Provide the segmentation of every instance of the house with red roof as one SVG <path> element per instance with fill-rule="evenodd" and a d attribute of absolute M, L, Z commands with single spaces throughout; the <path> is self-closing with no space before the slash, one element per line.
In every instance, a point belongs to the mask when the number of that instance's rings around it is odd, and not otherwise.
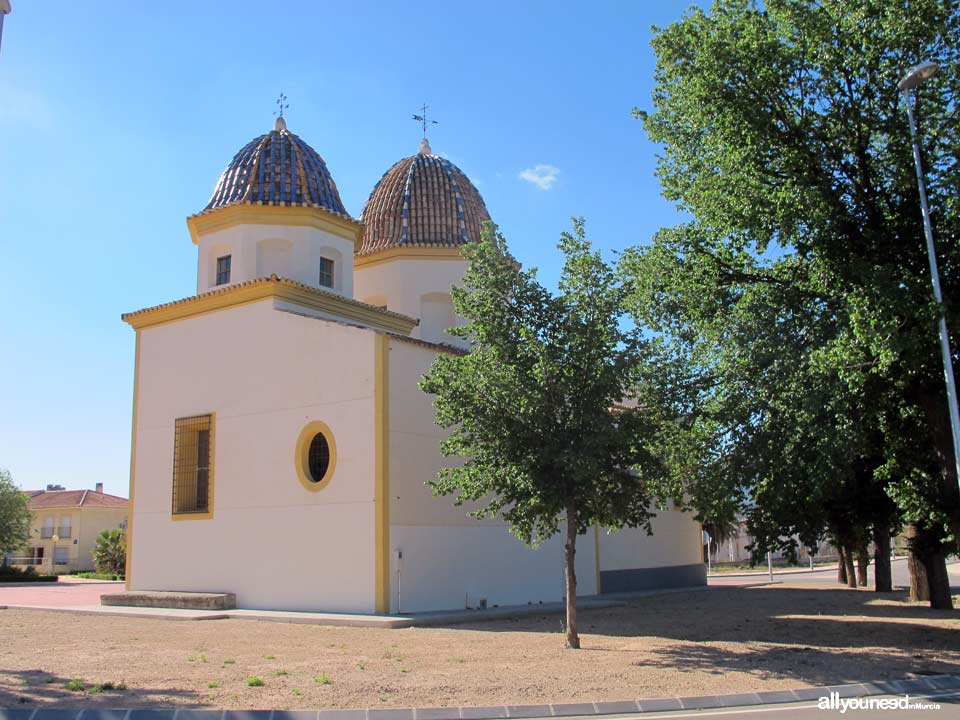
<path fill-rule="evenodd" d="M 36 567 L 38 571 L 62 574 L 93 569 L 93 551 L 100 532 L 106 529 L 126 527 L 127 519 L 128 499 L 104 493 L 102 483 L 97 483 L 94 489 L 68 490 L 58 485 L 48 485 L 46 490 L 25 490 L 32 517 L 29 540 L 25 547 L 14 556 L 8 557 L 7 562 L 12 565 Z"/>

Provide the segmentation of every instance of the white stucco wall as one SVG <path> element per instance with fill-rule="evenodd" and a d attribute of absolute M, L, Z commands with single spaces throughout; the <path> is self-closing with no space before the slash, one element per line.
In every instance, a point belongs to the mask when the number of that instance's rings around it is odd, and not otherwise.
<path fill-rule="evenodd" d="M 431 398 L 419 390 L 417 382 L 433 361 L 434 350 L 393 339 L 390 344 L 390 383 L 391 611 L 410 612 L 476 606 L 483 597 L 489 606 L 558 601 L 563 597 L 563 540 L 558 535 L 533 551 L 511 535 L 505 522 L 493 519 L 479 520 L 467 516 L 467 507 L 455 507 L 451 497 L 434 497 L 426 482 L 436 477 L 437 472 L 447 461 L 440 453 L 439 444 L 445 432 L 435 424 Z M 580 596 L 597 593 L 594 533 L 590 532 L 578 539 L 577 570 Z"/>
<path fill-rule="evenodd" d="M 132 539 L 131 589 L 235 592 L 240 607 L 367 612 L 374 610 L 374 456 L 371 451 L 374 419 L 374 332 L 279 311 L 267 300 L 141 330 Z M 171 516 L 174 419 L 215 412 L 212 519 L 173 520 Z M 314 493 L 301 485 L 294 466 L 296 440 L 303 426 L 317 419 L 329 425 L 336 443 L 337 463 L 330 485 Z"/>
<path fill-rule="evenodd" d="M 693 513 L 669 509 L 664 511 L 658 511 L 651 523 L 653 535 L 649 537 L 643 528 L 626 528 L 616 533 L 609 533 L 605 530 L 600 531 L 600 562 L 602 571 L 657 568 L 670 566 L 702 563 L 701 525 L 693 519 Z"/>
<path fill-rule="evenodd" d="M 420 319 L 422 323 L 410 333 L 414 337 L 434 342 L 462 343 L 444 332 L 447 326 L 447 319 L 452 313 L 452 303 L 448 314 L 439 307 L 444 295 L 449 298 L 450 288 L 461 283 L 467 264 L 466 260 L 408 259 L 401 258 L 358 267 L 354 271 L 354 298 L 377 306 L 386 303 L 388 309 Z"/>
<path fill-rule="evenodd" d="M 353 243 L 341 237 L 312 227 L 282 225 L 244 224 L 205 234 L 199 238 L 198 255 L 197 294 L 216 288 L 216 263 L 218 256 L 231 255 L 231 285 L 274 274 L 319 288 L 319 268 L 321 256 L 335 260 L 335 291 L 347 297 L 353 297 Z"/>

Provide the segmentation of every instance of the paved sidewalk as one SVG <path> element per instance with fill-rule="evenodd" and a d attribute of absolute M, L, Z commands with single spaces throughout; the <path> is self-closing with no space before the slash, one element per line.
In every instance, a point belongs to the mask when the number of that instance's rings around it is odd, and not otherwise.
<path fill-rule="evenodd" d="M 909 695 L 914 699 L 925 696 L 955 698 L 960 692 L 960 676 L 940 675 L 914 679 L 714 696 L 680 697 L 630 701 L 475 707 L 298 711 L 244 711 L 165 708 L 133 709 L 100 709 L 30 708 L 0 709 L 0 720 L 480 720 L 527 719 L 549 717 L 590 717 L 610 715 L 628 716 L 677 711 L 699 711 L 715 708 L 729 709 L 731 715 L 739 708 L 750 714 L 765 706 L 803 702 L 817 702 L 821 697 L 854 698 Z"/>

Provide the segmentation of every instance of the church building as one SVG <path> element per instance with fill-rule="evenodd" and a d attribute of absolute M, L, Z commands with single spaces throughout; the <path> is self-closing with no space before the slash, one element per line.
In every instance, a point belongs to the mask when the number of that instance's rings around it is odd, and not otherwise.
<path fill-rule="evenodd" d="M 532 551 L 511 535 L 503 521 L 472 519 L 448 497 L 434 497 L 426 484 L 448 460 L 439 453 L 444 431 L 435 425 L 432 401 L 417 385 L 437 354 L 467 351 L 445 331 L 457 323 L 450 294 L 466 270 L 460 247 L 476 240 L 489 215 L 482 196 L 463 172 L 422 141 L 418 152 L 393 164 L 375 185 L 358 219 L 346 211 L 324 158 L 287 127 L 281 115 L 273 130 L 244 145 L 224 170 L 206 207 L 186 220 L 198 256 L 196 295 L 123 315 L 136 334 L 127 579 L 128 590 L 234 592 L 239 607 L 382 614 L 557 601 L 563 594 L 563 552 L 559 535 Z M 705 584 L 700 528 L 689 513 L 666 511 L 654 518 L 652 538 L 641 530 L 589 532 L 578 542 L 577 573 L 582 594 Z"/>

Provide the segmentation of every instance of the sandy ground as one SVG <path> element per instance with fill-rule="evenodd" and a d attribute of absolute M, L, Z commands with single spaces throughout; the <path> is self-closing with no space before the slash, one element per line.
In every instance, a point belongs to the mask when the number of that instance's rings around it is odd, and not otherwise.
<path fill-rule="evenodd" d="M 213 708 L 275 708 L 410 707 L 591 701 L 742 692 L 904 677 L 914 673 L 960 673 L 960 611 L 940 612 L 906 602 L 901 593 L 878 596 L 872 592 L 776 585 L 768 587 L 720 588 L 637 600 L 624 607 L 581 612 L 582 651 L 564 650 L 560 615 L 435 628 L 396 630 L 328 627 L 245 620 L 187 622 L 21 610 L 0 610 L 0 708 L 28 704 L 118 707 L 150 705 Z M 73 678 L 88 685 L 124 682 L 125 691 L 69 691 L 64 685 Z M 260 688 L 246 685 L 251 676 L 264 681 Z"/>

